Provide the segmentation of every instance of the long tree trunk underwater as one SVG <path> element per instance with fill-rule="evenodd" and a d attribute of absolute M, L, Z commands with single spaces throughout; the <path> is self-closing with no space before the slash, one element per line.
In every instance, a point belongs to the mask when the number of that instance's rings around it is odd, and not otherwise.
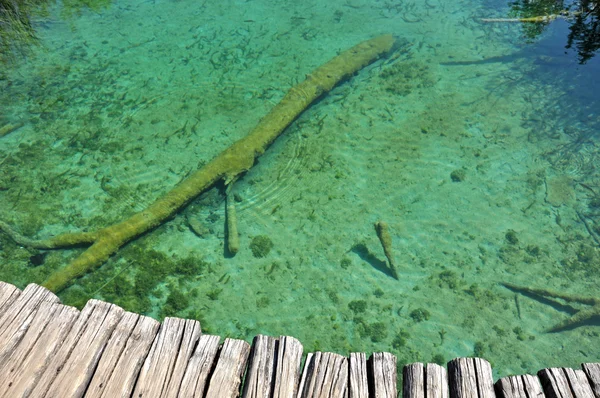
<path fill-rule="evenodd" d="M 304 81 L 291 88 L 284 97 L 257 125 L 248 135 L 233 144 L 200 169 L 196 171 L 146 208 L 123 221 L 93 232 L 67 233 L 43 240 L 33 240 L 22 236 L 5 223 L 0 221 L 0 228 L 19 244 L 42 249 L 54 249 L 85 244 L 91 245 L 70 263 L 50 276 L 42 285 L 57 293 L 64 289 L 74 280 L 100 266 L 123 245 L 144 233 L 160 225 L 196 197 L 222 179 L 227 185 L 252 167 L 255 161 L 294 120 L 318 98 L 331 90 L 339 83 L 391 51 L 395 41 L 393 35 L 383 35 L 363 42 L 341 53 L 306 77 Z"/>

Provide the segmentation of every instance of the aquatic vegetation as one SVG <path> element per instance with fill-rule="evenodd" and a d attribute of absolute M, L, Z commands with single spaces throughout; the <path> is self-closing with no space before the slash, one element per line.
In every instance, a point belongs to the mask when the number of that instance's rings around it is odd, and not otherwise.
<path fill-rule="evenodd" d="M 409 316 L 417 323 L 429 320 L 431 315 L 429 311 L 423 308 L 418 308 L 410 312 Z"/>
<path fill-rule="evenodd" d="M 512 230 L 508 230 L 505 234 L 505 238 L 508 243 L 512 245 L 517 245 L 519 242 L 516 231 Z"/>
<path fill-rule="evenodd" d="M 393 348 L 397 350 L 406 346 L 410 338 L 410 334 L 404 329 L 400 329 L 396 334 L 393 339 L 391 344 Z"/>
<path fill-rule="evenodd" d="M 257 258 L 262 258 L 267 256 L 270 252 L 274 245 L 270 238 L 265 235 L 259 235 L 254 237 L 251 241 L 249 246 L 251 250 L 254 257 Z"/>
<path fill-rule="evenodd" d="M 451 172 L 450 176 L 452 181 L 455 182 L 460 182 L 464 181 L 466 176 L 466 172 L 465 170 L 461 168 L 462 169 L 457 169 Z"/>
<path fill-rule="evenodd" d="M 340 261 L 340 265 L 342 269 L 347 269 L 352 263 L 350 259 L 348 257 L 344 256 Z"/>
<path fill-rule="evenodd" d="M 367 302 L 364 300 L 354 300 L 348 303 L 348 305 L 349 309 L 356 314 L 363 313 L 366 311 L 367 307 Z"/>
<path fill-rule="evenodd" d="M 380 76 L 385 80 L 384 88 L 391 93 L 401 96 L 409 95 L 415 89 L 431 87 L 437 83 L 437 81 L 427 64 L 415 61 L 397 62 L 382 70 Z"/>
<path fill-rule="evenodd" d="M 4 222 L 0 223 L 0 228 L 19 244 L 37 248 L 55 249 L 80 245 L 89 246 L 81 255 L 44 282 L 44 286 L 55 292 L 60 291 L 66 287 L 75 279 L 98 267 L 106 261 L 126 243 L 161 224 L 196 197 L 220 180 L 227 185 L 252 167 L 255 161 L 299 114 L 303 112 L 314 100 L 331 90 L 338 83 L 390 51 L 395 41 L 392 35 L 385 35 L 364 42 L 340 54 L 307 76 L 305 81 L 291 88 L 283 99 L 258 124 L 248 135 L 236 142 L 200 169 L 189 176 L 145 209 L 120 222 L 93 232 L 65 233 L 48 239 L 32 240 L 18 233 Z"/>

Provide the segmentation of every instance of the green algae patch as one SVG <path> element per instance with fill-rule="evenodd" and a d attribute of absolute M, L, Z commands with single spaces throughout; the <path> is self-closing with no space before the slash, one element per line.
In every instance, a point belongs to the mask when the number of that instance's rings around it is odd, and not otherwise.
<path fill-rule="evenodd" d="M 274 245 L 270 238 L 265 235 L 259 235 L 254 237 L 251 242 L 249 246 L 251 250 L 254 257 L 257 258 L 263 258 L 267 256 L 270 252 Z"/>

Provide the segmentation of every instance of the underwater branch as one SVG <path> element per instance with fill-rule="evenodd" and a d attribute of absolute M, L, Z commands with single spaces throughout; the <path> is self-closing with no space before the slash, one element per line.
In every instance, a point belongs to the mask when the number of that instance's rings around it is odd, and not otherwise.
<path fill-rule="evenodd" d="M 0 228 L 19 244 L 44 249 L 53 249 L 92 244 L 72 262 L 49 277 L 42 285 L 54 292 L 59 292 L 68 286 L 74 279 L 78 278 L 100 266 L 123 245 L 144 233 L 160 225 L 192 200 L 219 181 L 224 180 L 226 186 L 252 167 L 255 161 L 285 129 L 291 123 L 314 101 L 338 84 L 391 50 L 395 41 L 392 35 L 383 35 L 363 42 L 341 53 L 306 77 L 304 81 L 291 88 L 284 97 L 258 124 L 247 136 L 237 141 L 200 169 L 196 171 L 154 202 L 148 207 L 125 220 L 94 232 L 67 233 L 43 240 L 32 240 L 17 233 L 4 222 L 0 222 Z"/>

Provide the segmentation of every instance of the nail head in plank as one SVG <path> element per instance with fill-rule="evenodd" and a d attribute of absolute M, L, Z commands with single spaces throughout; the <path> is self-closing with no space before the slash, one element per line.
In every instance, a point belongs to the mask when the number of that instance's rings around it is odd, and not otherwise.
<path fill-rule="evenodd" d="M 254 337 L 249 360 L 248 370 L 245 378 L 242 398 L 270 398 L 274 377 L 276 338 L 263 335 L 258 335 Z"/>
<path fill-rule="evenodd" d="M 351 353 L 349 360 L 349 398 L 368 398 L 369 394 L 368 390 L 367 367 L 366 353 Z"/>
<path fill-rule="evenodd" d="M 501 378 L 495 384 L 495 390 L 498 398 L 544 398 L 545 396 L 539 379 L 535 376 L 526 374 L 527 375 L 518 375 Z"/>
<path fill-rule="evenodd" d="M 0 393 L 0 397 L 7 398 L 27 396 L 29 391 L 36 385 L 44 370 L 49 364 L 50 360 L 55 354 L 72 327 L 79 315 L 79 311 L 75 308 L 56 303 L 45 302 L 41 304 L 35 320 L 17 347 L 6 361 L 0 373 L 0 380 L 3 380 L 5 388 Z M 44 328 L 34 327 L 34 323 L 40 325 L 46 321 L 45 316 L 49 319 Z"/>
<path fill-rule="evenodd" d="M 181 397 L 196 398 L 204 397 L 204 394 L 207 388 L 209 376 L 215 365 L 219 347 L 220 337 L 216 336 L 203 334 L 201 335 L 195 350 L 188 364 L 182 383 L 180 394 Z"/>
<path fill-rule="evenodd" d="M 107 398 L 130 397 L 142 365 L 148 353 L 160 326 L 160 322 L 148 317 L 126 312 L 115 329 L 102 355 L 85 395 L 86 398 Z"/>
<path fill-rule="evenodd" d="M 372 354 L 369 360 L 373 382 L 371 386 L 373 396 L 384 398 L 396 398 L 397 394 L 397 359 L 393 354 L 386 352 L 378 352 Z"/>
<path fill-rule="evenodd" d="M 296 338 L 288 336 L 280 336 L 276 344 L 276 348 L 277 358 L 275 370 L 275 382 L 273 394 L 273 398 L 294 398 L 297 396 L 300 378 L 300 370 L 303 350 L 303 346 Z"/>
<path fill-rule="evenodd" d="M 574 370 L 570 368 L 548 368 L 538 371 L 538 377 L 540 378 L 545 394 L 548 398 L 595 398 L 591 387 L 584 372 L 580 370 Z"/>
<path fill-rule="evenodd" d="M 209 382 L 206 398 L 234 398 L 239 396 L 240 384 L 246 365 L 251 346 L 246 342 L 242 340 L 232 339 L 227 338 L 224 342 L 221 348 L 215 369 Z"/>
<path fill-rule="evenodd" d="M 166 397 L 177 396 L 189 359 L 192 355 L 194 347 L 200 336 L 200 325 L 198 321 L 167 317 L 164 321 L 143 365 L 135 388 L 134 397 Z"/>
<path fill-rule="evenodd" d="M 348 394 L 348 359 L 338 354 L 332 353 L 328 353 L 316 352 L 314 355 L 310 354 L 307 358 L 298 397 L 306 398 L 311 397 L 318 397 L 322 398 L 331 397 L 346 397 Z"/>
<path fill-rule="evenodd" d="M 0 312 L 4 312 L 8 307 L 21 293 L 20 289 L 13 285 L 5 282 L 0 281 Z"/>
<path fill-rule="evenodd" d="M 448 363 L 449 391 L 451 398 L 495 398 L 493 383 L 491 364 L 484 359 L 478 358 L 456 358 Z"/>
<path fill-rule="evenodd" d="M 596 397 L 596 398 L 600 398 L 600 363 L 585 363 L 581 365 L 583 369 L 586 374 L 591 387 Z"/>

